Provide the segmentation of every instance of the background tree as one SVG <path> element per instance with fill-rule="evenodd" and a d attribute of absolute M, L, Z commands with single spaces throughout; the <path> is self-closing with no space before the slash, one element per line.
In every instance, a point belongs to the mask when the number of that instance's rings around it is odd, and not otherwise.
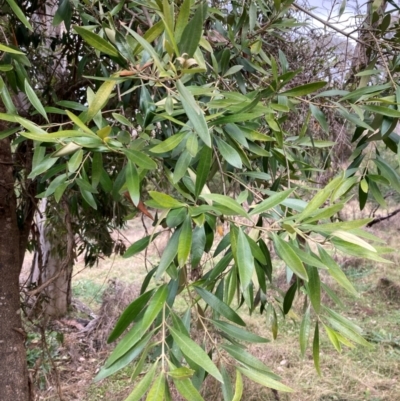
<path fill-rule="evenodd" d="M 236 310 L 237 306 L 252 312 L 257 308 L 268 317 L 275 338 L 277 334 L 277 310 L 287 315 L 297 293 L 305 295 L 305 309 L 300 338 L 300 349 L 306 351 L 311 323 L 313 327 L 313 358 L 319 371 L 319 338 L 322 328 L 337 349 L 351 342 L 367 345 L 358 326 L 321 303 L 321 290 L 331 294 L 323 279 L 322 269 L 348 291 L 356 292 L 331 255 L 334 250 L 384 262 L 378 254 L 388 250 L 373 243 L 377 239 L 360 229 L 370 220 L 343 222 L 336 217 L 349 199 L 349 191 L 358 184 L 362 207 L 369 190 L 379 199 L 376 171 L 361 166 L 364 150 L 369 147 L 367 155 L 393 187 L 399 188 L 398 173 L 375 152 L 375 143 L 382 140 L 392 149 L 398 151 L 393 125 L 398 118 L 395 56 L 386 60 L 391 78 L 379 86 L 373 82 L 352 92 L 330 88 L 321 92 L 328 82 L 319 76 L 296 82 L 301 70 L 293 70 L 284 52 L 267 48 L 272 39 L 280 43 L 297 24 L 290 2 L 229 2 L 209 7 L 204 1 L 196 4 L 186 0 L 177 7 L 166 0 L 139 4 L 102 2 L 90 5 L 62 0 L 54 17 L 54 25 L 65 23 L 66 31 L 53 42 L 63 44 L 58 63 L 65 63 L 66 79 L 58 80 L 38 62 L 41 52 L 35 54 L 34 36 L 21 35 L 23 42 L 4 43 L 2 98 L 6 112 L 0 118 L 13 126 L 2 131 L 6 190 L 3 197 L 5 222 L 14 222 L 9 228 L 9 238 L 17 238 L 16 213 L 20 218 L 24 241 L 12 242 L 13 252 L 25 249 L 37 195 L 64 205 L 56 212 L 66 221 L 68 239 L 80 231 L 73 228 L 73 215 L 83 217 L 87 228 L 100 218 L 90 208 L 104 213 L 111 201 L 119 205 L 125 191 L 140 210 L 157 209 L 155 229 L 170 231 L 171 237 L 158 264 L 148 273 L 139 296 L 121 317 L 108 341 L 116 340 L 135 322 L 110 356 L 96 379 L 107 377 L 138 358 L 136 377 L 146 359 L 153 365 L 133 391 L 129 399 L 140 399 L 149 389 L 148 398 L 170 399 L 169 387 L 174 386 L 186 399 L 202 399 L 198 391 L 207 374 L 216 378 L 227 392 L 231 384 L 225 370 L 233 363 L 236 367 L 235 398 L 241 399 L 243 376 L 279 391 L 290 391 L 263 363 L 243 349 L 241 342 L 266 342 L 248 331 Z M 354 140 L 358 141 L 351 166 L 323 186 L 315 184 L 315 172 L 323 171 L 333 142 L 313 135 L 307 117 L 296 130 L 288 132 L 290 113 L 302 113 L 304 102 L 324 133 L 330 129 L 322 108 L 333 108 L 349 129 L 356 126 Z M 10 377 L 0 377 L 5 400 L 15 399 L 17 387 L 21 401 L 28 398 L 26 370 L 23 362 L 23 337 L 9 335 L 20 328 L 20 321 L 15 321 L 19 300 L 17 275 L 23 257 L 9 259 L 4 291 L 13 291 L 5 310 L 15 316 L 0 329 L 3 356 L 14 343 L 20 358 L 13 358 L 15 372 L 10 387 L 2 386 Z M 30 2 L 22 12 L 13 0 L 6 0 L 14 19 L 7 32 L 32 29 L 37 13 Z M 272 297 L 271 280 L 274 270 L 271 253 L 284 261 L 291 286 L 283 295 Z M 145 249 L 158 233 L 154 231 L 128 248 L 125 258 Z M 29 118 L 25 108 L 15 107 L 22 91 L 37 115 Z M 226 222 L 230 230 L 218 241 L 218 233 Z M 24 165 L 11 160 L 14 156 L 24 155 Z M 10 162 L 19 173 L 11 175 Z M 71 238 L 66 256 L 71 258 Z M 25 190 L 33 186 L 30 198 Z M 185 309 L 175 302 L 179 297 Z"/>

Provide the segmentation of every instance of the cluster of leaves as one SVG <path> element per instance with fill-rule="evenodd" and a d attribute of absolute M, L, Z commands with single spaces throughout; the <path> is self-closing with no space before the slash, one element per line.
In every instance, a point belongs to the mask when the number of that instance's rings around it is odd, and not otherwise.
<path fill-rule="evenodd" d="M 88 86 L 82 102 L 59 102 L 57 107 L 44 105 L 26 79 L 23 89 L 33 107 L 49 123 L 37 124 L 18 115 L 7 88 L 3 83 L 1 96 L 8 113 L 1 113 L 0 118 L 16 125 L 0 136 L 15 135 L 17 141 L 32 140 L 35 146 L 31 178 L 40 177 L 44 185 L 42 196 L 58 200 L 74 187 L 83 205 L 101 211 L 104 206 L 101 199 L 119 199 L 125 191 L 137 207 L 158 209 L 153 232 L 130 246 L 124 256 L 130 257 L 145 249 L 156 237 L 160 226 L 172 234 L 159 262 L 150 270 L 143 283 L 140 296 L 126 309 L 109 338 L 110 342 L 117 340 L 128 330 L 106 362 L 96 379 L 105 378 L 137 359 L 133 378 L 152 363 L 127 400 L 138 400 L 148 391 L 147 400 L 171 399 L 169 388 L 171 384 L 188 400 L 201 400 L 200 387 L 208 374 L 220 382 L 228 400 L 240 400 L 242 395 L 242 374 L 256 382 L 280 391 L 290 391 L 267 366 L 247 352 L 242 342 L 264 342 L 268 340 L 246 330 L 246 325 L 235 309 L 244 307 L 252 314 L 258 307 L 270 323 L 273 337 L 277 336 L 279 315 L 288 316 L 296 294 L 305 298 L 305 308 L 300 330 L 300 348 L 304 355 L 313 326 L 312 350 L 315 366 L 319 372 L 319 340 L 322 327 L 336 350 L 355 344 L 368 345 L 355 324 L 321 303 L 322 291 L 337 302 L 337 298 L 321 277 L 327 274 L 351 294 L 357 294 L 332 255 L 336 251 L 386 263 L 380 254 L 387 251 L 374 236 L 362 230 L 368 219 L 344 222 L 335 218 L 349 200 L 352 188 L 359 185 L 361 207 L 369 190 L 378 200 L 380 191 L 373 183 L 387 181 L 396 189 L 400 184 L 397 172 L 377 155 L 372 159 L 376 141 L 381 141 L 397 152 L 398 137 L 392 132 L 399 117 L 399 92 L 392 82 L 362 86 L 353 91 L 330 89 L 321 93 L 326 81 L 291 84 L 300 71 L 291 71 L 283 55 L 278 59 L 263 50 L 269 36 L 297 25 L 289 16 L 292 1 L 231 2 L 224 8 L 185 0 L 177 6 L 174 2 L 157 0 L 140 4 L 128 1 L 115 4 L 101 2 L 90 8 L 63 0 L 54 21 L 68 25 L 72 14 L 67 2 L 81 23 L 70 28 L 69 35 L 80 37 L 98 58 L 97 75 L 85 77 L 97 83 L 95 90 Z M 321 105 L 332 107 L 355 129 L 354 141 L 358 141 L 351 166 L 322 188 L 314 185 L 313 176 L 325 168 L 323 157 L 319 167 L 310 162 L 311 155 L 330 150 L 335 143 L 309 136 L 307 119 L 298 134 L 289 133 L 283 128 L 290 113 L 295 113 L 302 101 L 308 103 L 311 113 L 325 131 L 328 126 Z M 272 262 L 271 248 L 286 267 L 291 286 L 281 297 L 272 297 L 272 279 L 276 268 Z M 27 57 L 15 47 L 1 45 L 0 49 L 15 61 Z M 379 171 L 360 167 L 365 148 Z M 235 389 L 230 383 L 231 364 L 237 369 Z M 52 115 L 62 116 L 62 123 L 53 122 Z M 229 225 L 229 232 L 223 236 L 223 224 Z"/>

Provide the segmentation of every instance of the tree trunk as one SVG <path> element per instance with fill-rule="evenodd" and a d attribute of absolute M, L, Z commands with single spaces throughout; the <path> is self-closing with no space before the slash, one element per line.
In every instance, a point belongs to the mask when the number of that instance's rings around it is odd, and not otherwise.
<path fill-rule="evenodd" d="M 71 301 L 71 282 L 73 263 L 73 254 L 69 248 L 68 223 L 68 219 L 64 219 L 68 229 L 63 228 L 55 229 L 53 225 L 47 221 L 46 212 L 48 205 L 46 198 L 40 202 L 39 211 L 36 215 L 36 227 L 38 234 L 38 238 L 37 249 L 35 253 L 29 280 L 29 286 L 43 289 L 37 293 L 33 309 L 35 316 L 43 316 L 55 318 L 66 314 Z"/>
<path fill-rule="evenodd" d="M 71 301 L 71 282 L 73 262 L 73 252 L 69 247 L 69 238 L 72 231 L 71 227 L 63 228 L 59 227 L 55 228 L 47 218 L 46 210 L 49 206 L 49 202 L 43 198 L 35 217 L 37 233 L 37 244 L 28 284 L 32 288 L 37 288 L 29 293 L 34 298 L 30 300 L 33 307 L 32 312 L 37 317 L 50 317 L 55 318 L 66 314 Z M 45 29 L 46 37 L 46 47 L 50 53 L 52 38 L 61 36 L 65 30 L 64 22 L 53 27 L 53 19 L 58 7 L 58 1 L 49 1 L 44 3 L 42 10 L 35 13 L 32 18 L 33 24 Z M 53 64 L 49 66 L 49 71 L 55 72 L 61 81 L 66 72 L 67 61 L 65 56 L 61 54 L 60 58 L 54 57 Z M 68 219 L 69 212 L 64 206 L 64 215 L 66 226 L 70 223 Z"/>
<path fill-rule="evenodd" d="M 22 327 L 20 303 L 19 276 L 22 263 L 20 253 L 20 232 L 17 221 L 16 206 L 16 200 L 14 189 L 13 163 L 9 138 L 0 140 L 0 271 L 0 359 L 1 363 L 0 376 L 0 401 L 28 401 L 30 397 L 25 347 L 25 335 Z"/>

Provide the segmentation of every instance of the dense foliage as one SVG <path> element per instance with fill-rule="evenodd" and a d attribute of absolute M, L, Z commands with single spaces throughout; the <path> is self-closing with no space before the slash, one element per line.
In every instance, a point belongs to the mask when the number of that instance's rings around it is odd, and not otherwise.
<path fill-rule="evenodd" d="M 372 235 L 361 228 L 371 220 L 342 221 L 337 217 L 357 188 L 361 209 L 370 193 L 383 207 L 386 203 L 379 189 L 388 184 L 400 192 L 399 173 L 379 155 L 378 142 L 397 153 L 399 135 L 393 132 L 400 116 L 397 80 L 400 59 L 394 52 L 398 39 L 398 23 L 391 24 L 390 13 L 378 16 L 378 33 L 367 51 L 370 62 L 348 88 L 338 88 L 322 74 L 293 70 L 283 50 L 289 39 L 301 34 L 292 1 L 196 2 L 191 0 L 175 1 L 61 1 L 49 22 L 61 28 L 58 35 L 50 38 L 42 28 L 50 25 L 39 18 L 40 10 L 29 3 L 6 0 L 14 17 L 7 30 L 15 40 L 1 45 L 1 96 L 5 109 L 0 118 L 12 126 L 0 134 L 1 138 L 11 137 L 15 146 L 30 142 L 34 148 L 31 171 L 25 172 L 36 184 L 38 197 L 67 200 L 72 208 L 86 210 L 87 226 L 95 226 L 100 216 L 113 216 L 115 205 L 124 205 L 119 218 L 127 214 L 124 193 L 143 214 L 154 215 L 154 231 L 130 246 L 123 256 L 128 258 L 144 250 L 163 230 L 172 234 L 158 263 L 148 272 L 139 297 L 125 310 L 109 338 L 110 343 L 121 338 L 96 379 L 103 379 L 136 360 L 133 378 L 146 371 L 128 399 L 137 401 L 148 391 L 147 400 L 169 399 L 171 385 L 188 400 L 201 400 L 200 387 L 208 374 L 216 378 L 233 401 L 242 398 L 242 374 L 256 382 L 280 391 L 290 391 L 269 368 L 245 350 L 245 343 L 268 341 L 248 330 L 238 310 L 264 314 L 275 339 L 278 333 L 278 316 L 288 317 L 296 295 L 305 300 L 300 332 L 300 351 L 305 355 L 310 336 L 315 367 L 319 371 L 319 339 L 323 330 L 337 350 L 354 343 L 368 346 L 359 327 L 320 301 L 324 292 L 336 303 L 337 298 L 323 278 L 329 276 L 350 293 L 357 294 L 333 256 L 338 252 L 386 262 L 379 254 L 389 251 Z M 331 171 L 330 164 L 336 143 L 331 139 L 339 123 L 345 136 L 352 131 L 354 150 L 346 171 Z M 290 287 L 285 293 L 275 287 L 273 280 L 277 259 L 284 263 Z M 16 105 L 17 94 L 22 91 L 34 112 L 30 118 Z M 233 389 L 227 372 L 236 367 L 236 383 Z M 382 43 L 391 47 L 382 55 Z"/>

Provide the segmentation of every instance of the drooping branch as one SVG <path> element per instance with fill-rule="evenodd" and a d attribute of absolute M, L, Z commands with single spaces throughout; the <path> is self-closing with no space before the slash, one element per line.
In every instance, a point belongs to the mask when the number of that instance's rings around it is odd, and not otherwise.
<path fill-rule="evenodd" d="M 376 224 L 389 219 L 394 216 L 400 213 L 400 208 L 390 213 L 386 216 L 374 218 L 373 220 L 366 225 L 366 227 L 371 227 Z"/>

